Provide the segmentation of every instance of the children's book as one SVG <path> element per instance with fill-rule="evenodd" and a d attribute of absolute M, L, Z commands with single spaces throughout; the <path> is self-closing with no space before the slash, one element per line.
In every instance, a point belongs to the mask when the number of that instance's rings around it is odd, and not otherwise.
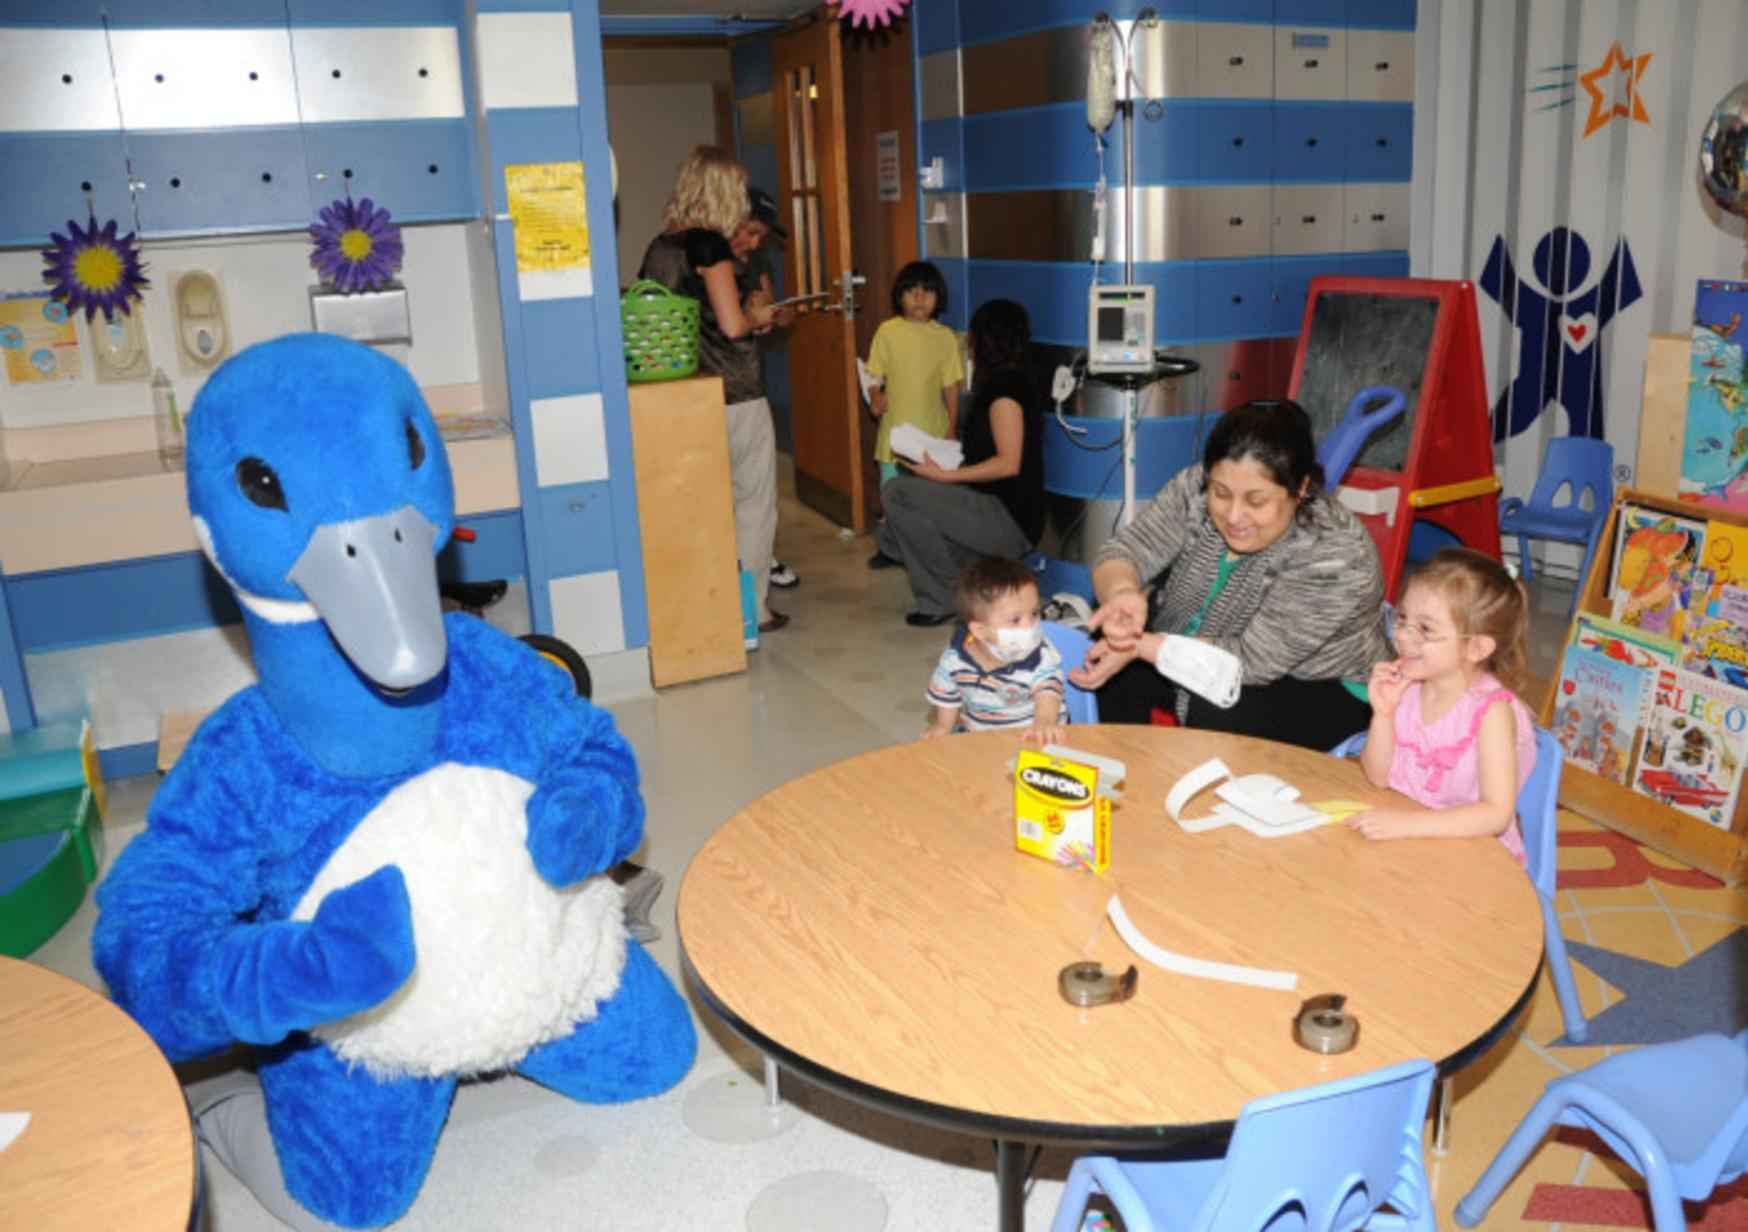
<path fill-rule="evenodd" d="M 1633 781 L 1635 790 L 1723 830 L 1729 829 L 1740 791 L 1744 758 L 1748 756 L 1748 692 L 1717 680 L 1674 668 L 1657 671 L 1653 700 Z"/>
<path fill-rule="evenodd" d="M 1679 488 L 1682 499 L 1748 512 L 1748 373 L 1745 369 L 1744 343 L 1748 338 L 1748 282 L 1706 279 L 1698 282 L 1690 357 L 1690 377 Z"/>
<path fill-rule="evenodd" d="M 1591 613 L 1580 611 L 1574 625 L 1572 643 L 1574 647 L 1596 651 L 1611 659 L 1642 669 L 1680 666 L 1680 646 L 1672 641 Z"/>
<path fill-rule="evenodd" d="M 1748 687 L 1748 528 L 1710 520 L 1701 553 L 1690 580 L 1688 609 L 1684 632 L 1683 668 L 1740 687 Z"/>
<path fill-rule="evenodd" d="M 1701 552 L 1706 525 L 1704 521 L 1631 505 L 1621 506 L 1611 576 L 1613 599 L 1612 618 L 1621 624 L 1680 643 L 1683 633 L 1691 574 Z"/>
<path fill-rule="evenodd" d="M 1640 667 L 1599 650 L 1574 646 L 1566 653 L 1553 718 L 1553 732 L 1564 750 L 1567 762 L 1623 786 L 1629 785 L 1655 670 Z"/>

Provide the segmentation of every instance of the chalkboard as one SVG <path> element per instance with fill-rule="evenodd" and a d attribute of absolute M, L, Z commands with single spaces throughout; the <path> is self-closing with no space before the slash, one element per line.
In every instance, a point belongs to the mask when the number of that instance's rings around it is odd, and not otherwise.
<path fill-rule="evenodd" d="M 1438 298 L 1323 291 L 1316 295 L 1297 399 L 1307 410 L 1319 441 L 1339 423 L 1353 395 L 1367 386 L 1391 385 L 1408 395 L 1404 415 L 1375 432 L 1354 464 L 1395 471 L 1404 469 L 1426 365 L 1439 314 Z"/>

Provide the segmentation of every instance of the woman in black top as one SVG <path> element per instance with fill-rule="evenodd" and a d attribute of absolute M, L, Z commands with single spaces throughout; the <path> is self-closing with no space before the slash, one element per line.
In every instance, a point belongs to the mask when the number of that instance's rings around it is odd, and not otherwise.
<path fill-rule="evenodd" d="M 682 164 L 665 211 L 666 229 L 653 240 L 646 251 L 639 274 L 700 302 L 699 372 L 721 377 L 724 382 L 737 545 L 741 568 L 754 577 L 760 632 L 773 632 L 789 622 L 787 616 L 769 610 L 767 599 L 777 520 L 776 448 L 770 408 L 765 397 L 757 347 L 736 342 L 771 326 L 775 311 L 762 291 L 743 298 L 737 282 L 737 265 L 729 242 L 751 213 L 746 173 L 740 162 L 718 147 L 700 146 Z"/>
<path fill-rule="evenodd" d="M 969 405 L 959 417 L 959 437 L 964 453 L 961 467 L 948 471 L 929 459 L 901 463 L 907 471 L 881 489 L 886 521 L 880 533 L 881 551 L 905 564 L 917 605 L 905 618 L 914 626 L 940 625 L 954 618 L 954 583 L 964 565 L 983 557 L 1021 558 L 1037 543 L 1044 521 L 1040 399 L 1029 375 L 1030 322 L 1021 304 L 999 298 L 983 304 L 972 317 L 969 330 L 974 383 Z"/>

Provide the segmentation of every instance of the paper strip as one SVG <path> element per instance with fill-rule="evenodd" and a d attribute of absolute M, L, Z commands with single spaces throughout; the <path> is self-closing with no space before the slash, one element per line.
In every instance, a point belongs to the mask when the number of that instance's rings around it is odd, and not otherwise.
<path fill-rule="evenodd" d="M 31 1114 L 27 1112 L 0 1112 L 0 1152 L 5 1151 L 22 1133 L 31 1119 Z"/>
<path fill-rule="evenodd" d="M 1294 991 L 1298 985 L 1297 973 L 1273 971 L 1193 958 L 1161 949 L 1140 932 L 1128 917 L 1117 896 L 1112 896 L 1107 905 L 1107 914 L 1119 935 L 1139 957 L 1167 971 L 1198 978 L 1211 979 L 1282 991 Z"/>
<path fill-rule="evenodd" d="M 1208 786 L 1222 779 L 1231 777 L 1231 770 L 1218 758 L 1213 758 L 1194 768 L 1181 777 L 1168 793 L 1165 803 L 1165 808 L 1171 818 L 1186 829 L 1194 832 L 1195 823 L 1185 823 L 1181 817 L 1181 811 L 1189 799 Z"/>
<path fill-rule="evenodd" d="M 1126 764 L 1121 760 L 1079 750 L 1069 746 L 1051 744 L 1044 746 L 1042 751 L 1050 755 L 1092 766 L 1113 784 L 1123 781 L 1127 774 Z"/>

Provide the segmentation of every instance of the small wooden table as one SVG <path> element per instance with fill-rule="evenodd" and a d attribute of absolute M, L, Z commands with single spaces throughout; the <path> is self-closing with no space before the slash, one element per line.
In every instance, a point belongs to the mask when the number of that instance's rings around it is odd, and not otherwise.
<path fill-rule="evenodd" d="M 677 905 L 686 967 L 709 1005 L 741 1036 L 786 1067 L 831 1089 L 901 1115 L 996 1139 L 1002 1229 L 1023 1227 L 1024 1143 L 1051 1142 L 1085 1147 L 1164 1146 L 1222 1138 L 1247 1101 L 1423 1057 L 1451 1073 L 1487 1048 L 1528 1000 L 1540 965 L 1543 926 L 1531 882 L 1494 839 L 1370 842 L 1339 824 L 1267 841 L 1233 827 L 1187 835 L 1163 813 L 1164 795 L 1183 772 L 1217 755 L 1238 775 L 1268 771 L 1301 788 L 1304 800 L 1400 801 L 1367 785 L 1357 763 L 1247 738 L 1184 730 L 1109 726 L 1074 729 L 1071 744 L 1127 762 L 1127 791 L 1112 816 L 1112 867 L 1102 879 L 1014 851 L 1011 781 L 1005 768 L 1020 746 L 1013 734 L 966 735 L 881 749 L 811 773 L 755 801 L 713 835 L 687 870 Z M 1060 968 L 1086 958 L 1120 969 L 1137 960 L 1101 915 L 1116 890 L 1135 924 L 1159 946 L 1197 957 L 1299 973 L 1292 994 L 1173 975 L 1143 963 L 1133 1001 L 1089 1010 L 1068 1005 L 1057 992 Z M 1362 1026 L 1355 1050 L 1326 1058 L 1295 1044 L 1291 1025 L 1304 997 L 1341 992 Z M 1191 802 L 1187 816 L 1209 812 L 1211 792 Z"/>
<path fill-rule="evenodd" d="M 195 1193 L 194 1136 L 181 1087 L 163 1055 L 127 1014 L 94 991 L 34 964 L 0 957 L 0 1112 L 29 1112 L 32 1118 L 20 1136 L 0 1156 L 0 1226 L 44 1232 L 54 1229 L 128 1228 L 148 1232 L 181 1232 L 187 1225 Z"/>

